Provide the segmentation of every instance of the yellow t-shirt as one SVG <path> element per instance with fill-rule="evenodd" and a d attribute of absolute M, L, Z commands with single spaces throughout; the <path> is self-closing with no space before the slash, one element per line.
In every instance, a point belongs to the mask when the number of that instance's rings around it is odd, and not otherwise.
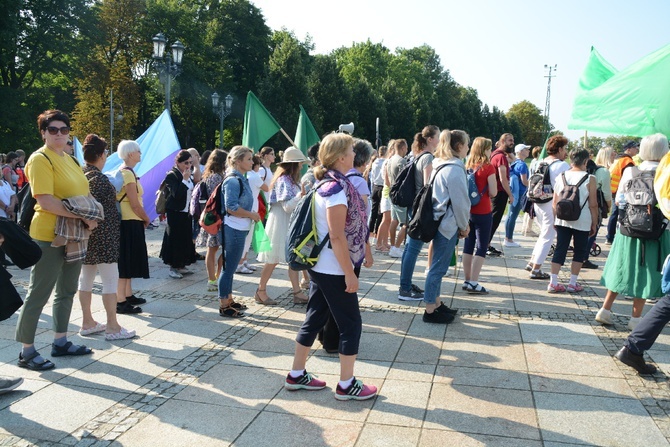
<path fill-rule="evenodd" d="M 120 202 L 121 210 L 122 220 L 143 220 L 133 212 L 129 199 L 126 193 L 126 188 L 128 187 L 137 188 L 139 202 L 142 207 L 143 205 L 143 189 L 141 183 L 135 179 L 134 173 L 127 169 L 123 169 L 121 172 L 123 177 L 123 187 L 116 197 L 117 202 L 125 195 L 124 199 Z"/>
<path fill-rule="evenodd" d="M 48 148 L 42 147 L 28 159 L 25 170 L 31 186 L 32 195 L 49 194 L 60 200 L 75 196 L 86 195 L 90 194 L 88 181 L 79 165 L 67 154 L 60 155 Z M 35 214 L 30 225 L 30 236 L 34 239 L 49 242 L 53 241 L 57 215 L 43 210 L 38 203 L 35 207 Z M 39 152 L 45 153 L 46 157 L 37 153 Z"/>

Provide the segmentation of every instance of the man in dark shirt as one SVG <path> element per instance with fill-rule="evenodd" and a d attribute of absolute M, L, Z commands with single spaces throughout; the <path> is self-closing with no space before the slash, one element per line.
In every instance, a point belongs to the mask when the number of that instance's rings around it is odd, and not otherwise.
<path fill-rule="evenodd" d="M 512 134 L 508 133 L 503 133 L 500 138 L 496 149 L 491 155 L 491 163 L 495 169 L 496 180 L 498 189 L 498 194 L 492 199 L 492 221 L 491 240 L 486 254 L 489 256 L 499 256 L 503 253 L 491 246 L 491 242 L 500 223 L 508 202 L 511 204 L 514 200 L 510 187 L 509 177 L 509 165 L 508 154 L 514 153 L 514 138 Z"/>

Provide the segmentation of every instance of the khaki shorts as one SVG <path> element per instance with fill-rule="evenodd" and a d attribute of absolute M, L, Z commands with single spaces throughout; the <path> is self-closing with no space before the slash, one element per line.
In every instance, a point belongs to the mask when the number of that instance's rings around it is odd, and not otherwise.
<path fill-rule="evenodd" d="M 407 224 L 408 216 L 407 212 L 407 208 L 403 207 L 401 207 L 391 204 L 391 216 L 392 220 L 397 220 L 402 224 Z"/>

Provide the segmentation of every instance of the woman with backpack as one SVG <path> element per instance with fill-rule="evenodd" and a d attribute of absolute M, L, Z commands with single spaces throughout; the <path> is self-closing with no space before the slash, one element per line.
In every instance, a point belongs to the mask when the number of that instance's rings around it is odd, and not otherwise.
<path fill-rule="evenodd" d="M 515 149 L 516 158 L 510 165 L 510 187 L 513 193 L 514 200 L 508 208 L 508 212 L 505 227 L 505 239 L 503 245 L 505 247 L 521 247 L 518 243 L 513 240 L 514 229 L 518 215 L 525 205 L 529 174 L 529 169 L 525 162 L 529 155 L 530 146 L 522 144 L 516 144 Z"/>
<path fill-rule="evenodd" d="M 473 294 L 489 294 L 486 289 L 477 282 L 485 259 L 492 226 L 492 209 L 491 198 L 497 194 L 497 185 L 495 173 L 495 169 L 489 162 L 492 149 L 492 140 L 478 136 L 473 142 L 466 165 L 467 171 L 473 173 L 477 187 L 480 192 L 480 200 L 477 205 L 471 206 L 469 222 L 470 231 L 464 243 L 462 261 L 465 280 L 462 287 L 467 292 Z"/>
<path fill-rule="evenodd" d="M 589 260 L 590 252 L 595 243 L 596 238 L 602 223 L 602 219 L 607 216 L 611 208 L 611 177 L 609 172 L 609 168 L 614 158 L 615 153 L 611 147 L 604 147 L 599 150 L 596 156 L 595 162 L 591 159 L 587 164 L 587 171 L 595 177 L 598 197 L 599 213 L 596 234 L 591 237 L 588 242 L 589 251 L 581 268 L 588 269 L 597 269 L 598 265 Z"/>
<path fill-rule="evenodd" d="M 632 316 L 628 324 L 628 329 L 633 330 L 640 321 L 646 300 L 657 299 L 665 295 L 661 289 L 661 269 L 663 261 L 670 252 L 670 234 L 667 228 L 657 240 L 636 238 L 625 235 L 620 227 L 611 247 L 600 282 L 607 290 L 603 306 L 595 316 L 597 322 L 607 325 L 613 324 L 611 308 L 619 293 L 633 297 Z M 639 167 L 632 167 L 624 170 L 615 196 L 619 209 L 620 226 L 622 218 L 626 214 L 624 192 L 629 181 L 647 171 L 655 172 L 661 159 L 668 151 L 668 138 L 659 133 L 643 138 L 640 144 L 639 156 L 643 161 Z M 652 187 L 651 192 L 656 194 Z"/>
<path fill-rule="evenodd" d="M 296 338 L 295 353 L 291 370 L 286 377 L 284 387 L 289 390 L 319 390 L 326 387 L 326 383 L 306 371 L 306 361 L 318 333 L 326 322 L 330 310 L 339 329 L 340 337 L 338 349 L 340 361 L 340 378 L 334 397 L 339 400 L 367 400 L 377 395 L 377 387 L 364 384 L 354 376 L 354 367 L 362 333 L 362 323 L 357 292 L 360 284 L 354 270 L 363 264 L 369 268 L 371 260 L 364 262 L 369 231 L 366 220 L 366 204 L 346 174 L 354 167 L 353 137 L 343 133 L 326 135 L 321 143 L 318 155 L 322 165 L 314 169 L 316 180 L 333 179 L 319 187 L 314 196 L 317 237 L 321 241 L 328 233 L 331 243 L 325 245 L 316 264 L 309 271 L 312 283 L 307 314 Z"/>
<path fill-rule="evenodd" d="M 586 166 L 590 156 L 587 149 L 575 149 L 570 153 L 571 169 L 563 172 L 556 179 L 552 204 L 555 217 L 556 246 L 552 260 L 550 281 L 547 287 L 548 293 L 559 293 L 563 292 L 574 293 L 582 292 L 583 288 L 577 281 L 578 276 L 589 249 L 588 244 L 588 238 L 595 234 L 597 226 L 598 209 L 595 178 L 586 172 Z M 571 240 L 574 248 L 569 285 L 564 286 L 558 282 L 558 274 L 565 260 Z"/>

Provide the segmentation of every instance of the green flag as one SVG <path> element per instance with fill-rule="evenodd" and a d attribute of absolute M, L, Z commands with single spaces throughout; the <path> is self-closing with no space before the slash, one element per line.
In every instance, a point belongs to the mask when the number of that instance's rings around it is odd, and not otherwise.
<path fill-rule="evenodd" d="M 643 137 L 658 132 L 670 137 L 670 44 L 633 64 L 624 70 L 614 74 L 599 84 L 597 79 L 592 83 L 586 82 L 585 86 L 597 85 L 589 90 L 584 89 L 581 81 L 574 103 L 571 119 L 568 124 L 568 129 L 578 129 Z M 595 66 L 603 75 L 604 64 L 600 67 Z M 588 65 L 592 65 L 591 59 Z"/>
<path fill-rule="evenodd" d="M 591 47 L 591 50 L 588 62 L 579 80 L 579 92 L 585 92 L 593 89 L 601 85 L 617 73 L 617 70 L 610 63 L 606 61 L 594 47 Z"/>
<path fill-rule="evenodd" d="M 308 117 L 302 105 L 299 105 L 300 113 L 295 138 L 295 146 L 302 151 L 305 156 L 307 155 L 307 150 L 313 145 L 320 141 L 320 139 L 314 127 Z"/>
<path fill-rule="evenodd" d="M 539 160 L 542 160 L 547 157 L 547 146 L 548 138 L 547 138 L 544 143 L 543 147 L 539 156 Z"/>
<path fill-rule="evenodd" d="M 249 90 L 246 101 L 243 134 L 242 145 L 246 146 L 256 151 L 260 150 L 264 143 L 270 139 L 274 134 L 281 130 L 281 127 L 253 93 Z"/>

